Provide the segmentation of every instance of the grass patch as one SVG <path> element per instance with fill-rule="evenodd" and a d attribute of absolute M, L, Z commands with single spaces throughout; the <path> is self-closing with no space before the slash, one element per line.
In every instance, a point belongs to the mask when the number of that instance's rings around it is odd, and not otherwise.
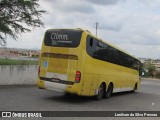
<path fill-rule="evenodd" d="M 0 59 L 0 65 L 38 65 L 39 62 L 37 61 L 23 60 L 19 60 L 5 59 Z"/>

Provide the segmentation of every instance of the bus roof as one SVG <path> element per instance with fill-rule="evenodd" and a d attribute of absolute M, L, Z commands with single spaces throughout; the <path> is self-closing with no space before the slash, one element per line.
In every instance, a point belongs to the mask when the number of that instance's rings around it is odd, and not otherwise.
<path fill-rule="evenodd" d="M 89 35 L 97 39 L 98 40 L 103 42 L 107 44 L 120 51 L 138 60 L 139 62 L 140 60 L 138 58 L 132 55 L 120 48 L 113 44 L 108 42 L 109 41 L 105 41 L 92 34 L 90 31 L 81 29 L 82 28 L 71 29 L 65 28 L 67 29 L 63 28 L 65 29 L 49 29 L 46 31 L 50 30 L 48 31 L 53 30 L 76 30 L 84 32 Z"/>

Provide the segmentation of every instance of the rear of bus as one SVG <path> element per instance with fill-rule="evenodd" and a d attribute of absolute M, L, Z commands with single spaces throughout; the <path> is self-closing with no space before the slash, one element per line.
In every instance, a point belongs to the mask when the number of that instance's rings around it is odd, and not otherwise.
<path fill-rule="evenodd" d="M 67 93 L 71 93 L 80 95 L 81 85 L 81 69 L 82 69 L 80 65 L 81 64 L 82 44 L 81 40 L 82 34 L 83 33 L 81 30 L 61 29 L 52 29 L 46 31 L 42 45 L 41 52 L 39 67 L 38 79 L 37 84 L 39 88 L 42 88 L 55 91 Z"/>

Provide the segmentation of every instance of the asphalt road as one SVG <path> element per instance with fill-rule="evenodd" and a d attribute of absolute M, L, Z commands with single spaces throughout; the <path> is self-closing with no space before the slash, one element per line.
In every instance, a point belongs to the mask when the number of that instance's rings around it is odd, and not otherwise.
<path fill-rule="evenodd" d="M 160 111 L 160 80 L 142 80 L 141 85 L 141 90 L 135 93 L 126 92 L 124 93 L 119 93 L 113 94 L 113 96 L 109 99 L 103 99 L 99 101 L 94 100 L 92 99 L 94 98 L 90 97 L 66 96 L 60 93 L 39 89 L 35 86 L 0 86 L 0 111 Z"/>

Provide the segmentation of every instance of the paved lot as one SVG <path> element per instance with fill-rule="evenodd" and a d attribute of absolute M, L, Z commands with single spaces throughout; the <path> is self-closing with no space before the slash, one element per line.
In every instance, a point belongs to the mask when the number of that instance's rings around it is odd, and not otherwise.
<path fill-rule="evenodd" d="M 140 91 L 136 93 L 121 93 L 115 94 L 109 99 L 103 99 L 99 101 L 93 100 L 93 98 L 89 97 L 68 96 L 58 93 L 41 89 L 39 89 L 35 86 L 0 86 L 0 111 L 53 111 L 71 111 L 69 110 L 76 111 L 107 111 L 159 111 L 160 109 L 160 81 L 156 80 L 142 80 L 141 87 Z"/>

